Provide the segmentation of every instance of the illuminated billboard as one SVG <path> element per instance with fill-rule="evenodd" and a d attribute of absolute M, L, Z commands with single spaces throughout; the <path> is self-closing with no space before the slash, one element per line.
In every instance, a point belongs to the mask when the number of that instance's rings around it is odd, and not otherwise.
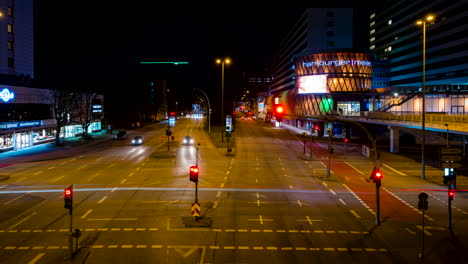
<path fill-rule="evenodd" d="M 327 93 L 327 75 L 306 75 L 304 76 L 300 76 L 298 79 L 298 93 L 301 94 L 312 94 L 323 93 Z"/>

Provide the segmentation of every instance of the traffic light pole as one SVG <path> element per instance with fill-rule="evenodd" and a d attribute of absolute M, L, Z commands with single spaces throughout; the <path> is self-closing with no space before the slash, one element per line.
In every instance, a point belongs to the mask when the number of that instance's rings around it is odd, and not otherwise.
<path fill-rule="evenodd" d="M 380 201 L 379 188 L 378 184 L 376 184 L 376 225 L 380 225 Z"/>
<path fill-rule="evenodd" d="M 70 219 L 70 223 L 69 244 L 70 256 L 72 259 L 73 255 L 73 201 L 72 199 L 72 204 L 70 209 L 69 210 Z M 72 196 L 73 194 L 73 183 L 70 187 L 72 191 Z"/>
<path fill-rule="evenodd" d="M 452 217 L 451 202 L 452 200 L 450 196 L 451 191 L 451 187 L 449 184 L 448 189 L 448 229 L 451 230 L 452 228 Z"/>
<path fill-rule="evenodd" d="M 424 219 L 425 217 L 425 210 L 423 210 L 422 215 L 422 250 L 421 255 L 420 257 L 422 261 L 424 260 L 424 256 L 425 246 L 424 242 L 425 236 L 424 237 L 425 223 Z"/>

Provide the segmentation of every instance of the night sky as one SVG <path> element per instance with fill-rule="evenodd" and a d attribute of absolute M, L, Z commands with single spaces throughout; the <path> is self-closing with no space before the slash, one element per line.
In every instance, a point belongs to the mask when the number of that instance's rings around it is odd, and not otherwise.
<path fill-rule="evenodd" d="M 184 94 L 184 98 L 175 98 L 182 104 L 191 105 L 190 92 L 192 88 L 202 89 L 208 93 L 213 105 L 219 102 L 221 69 L 215 62 L 215 58 L 229 56 L 234 63 L 225 69 L 225 94 L 228 99 L 239 95 L 242 88 L 242 73 L 257 69 L 263 69 L 270 61 L 271 55 L 304 8 L 278 8 L 274 9 L 254 8 L 232 8 L 226 9 L 217 7 L 203 8 L 171 8 L 154 5 L 140 5 L 130 1 L 123 5 L 97 5 L 95 1 L 76 1 L 71 4 L 37 0 L 35 9 L 36 81 L 46 88 L 59 87 L 81 88 L 86 87 L 96 89 L 118 104 L 124 103 L 117 97 L 128 98 L 129 88 L 133 93 L 151 80 L 164 79 L 175 80 L 172 85 L 178 97 Z M 166 65 L 162 66 L 148 65 L 140 65 L 139 61 L 189 61 L 189 65 Z"/>

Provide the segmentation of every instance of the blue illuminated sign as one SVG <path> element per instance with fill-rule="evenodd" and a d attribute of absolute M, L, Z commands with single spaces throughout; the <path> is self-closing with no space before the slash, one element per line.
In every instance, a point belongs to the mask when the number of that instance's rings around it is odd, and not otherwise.
<path fill-rule="evenodd" d="M 0 99 L 1 99 L 5 102 L 7 102 L 13 99 L 15 94 L 8 89 L 9 88 L 4 88 L 0 93 Z"/>
<path fill-rule="evenodd" d="M 6 122 L 0 123 L 0 129 L 11 129 L 28 127 L 32 127 L 44 125 L 42 120 L 34 120 L 36 121 L 31 121 L 13 122 Z"/>

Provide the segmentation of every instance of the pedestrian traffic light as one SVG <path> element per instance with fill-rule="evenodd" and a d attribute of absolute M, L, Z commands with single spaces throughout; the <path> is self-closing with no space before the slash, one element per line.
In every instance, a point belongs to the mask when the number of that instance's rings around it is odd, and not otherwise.
<path fill-rule="evenodd" d="M 375 184 L 376 182 L 376 186 L 379 187 L 381 186 L 381 181 L 383 177 L 383 175 L 381 171 L 380 172 L 379 168 L 375 167 L 371 175 L 370 179 L 372 179 Z"/>
<path fill-rule="evenodd" d="M 169 136 L 173 135 L 172 134 L 172 131 L 169 129 L 166 130 L 166 135 Z"/>
<path fill-rule="evenodd" d="M 64 208 L 72 210 L 72 205 L 73 191 L 71 186 L 64 190 L 64 199 L 65 203 Z"/>
<path fill-rule="evenodd" d="M 190 181 L 197 182 L 198 182 L 198 178 L 199 170 L 198 166 L 190 166 Z"/>
<path fill-rule="evenodd" d="M 329 146 L 328 151 L 330 154 L 333 154 L 335 150 L 332 146 Z"/>
<path fill-rule="evenodd" d="M 348 143 L 348 139 L 346 137 L 344 140 L 344 143 Z"/>
<path fill-rule="evenodd" d="M 455 172 L 454 168 L 444 168 L 443 183 L 446 185 L 450 185 L 452 181 L 454 181 L 456 176 L 456 172 Z"/>
<path fill-rule="evenodd" d="M 448 192 L 448 197 L 450 201 L 453 200 L 454 196 L 454 191 L 450 190 Z"/>
<path fill-rule="evenodd" d="M 278 104 L 277 103 L 274 107 L 274 115 L 276 118 L 278 122 L 282 122 L 282 120 L 284 116 L 285 110 L 283 106 L 284 105 Z"/>
<path fill-rule="evenodd" d="M 421 210 L 427 210 L 428 208 L 428 195 L 425 193 L 423 192 L 418 195 L 418 209 Z"/>

